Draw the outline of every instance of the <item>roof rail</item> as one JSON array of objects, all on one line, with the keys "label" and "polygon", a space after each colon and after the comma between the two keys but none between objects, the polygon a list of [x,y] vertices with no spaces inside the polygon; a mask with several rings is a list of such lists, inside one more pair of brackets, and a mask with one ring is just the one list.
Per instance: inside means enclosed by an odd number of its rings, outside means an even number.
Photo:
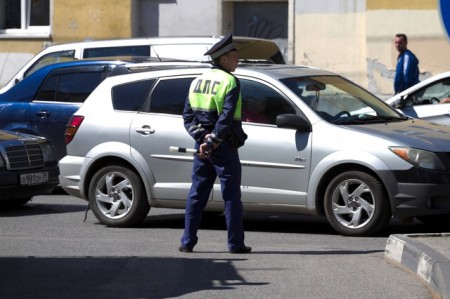
[{"label": "roof rail", "polygon": [[108,76],[108,77],[127,74],[135,73],[152,71],[168,69],[187,68],[211,68],[212,64],[207,62],[200,62],[178,61],[168,61],[164,62],[153,62],[131,63],[117,66]]}]

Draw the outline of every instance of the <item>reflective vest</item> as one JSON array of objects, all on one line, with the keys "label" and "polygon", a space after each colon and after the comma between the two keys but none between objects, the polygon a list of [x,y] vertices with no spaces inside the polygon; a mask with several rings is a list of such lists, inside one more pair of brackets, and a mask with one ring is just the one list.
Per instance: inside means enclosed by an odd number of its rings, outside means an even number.
[{"label": "reflective vest", "polygon": [[[213,113],[219,115],[222,113],[224,100],[228,92],[237,87],[236,79],[230,74],[219,69],[213,69],[196,78],[192,84],[189,93],[189,102],[193,111],[201,111]],[[242,102],[241,95],[240,93],[234,117],[235,120],[241,120],[241,112]]]}]

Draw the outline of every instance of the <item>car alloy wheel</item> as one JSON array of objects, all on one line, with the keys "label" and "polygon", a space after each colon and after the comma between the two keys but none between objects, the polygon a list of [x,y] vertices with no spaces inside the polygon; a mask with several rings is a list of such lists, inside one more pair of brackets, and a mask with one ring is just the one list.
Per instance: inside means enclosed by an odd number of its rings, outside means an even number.
[{"label": "car alloy wheel", "polygon": [[336,176],[330,183],[327,188],[325,195],[325,211],[328,220],[335,230],[344,235],[357,236],[373,234],[377,232],[387,225],[391,217],[389,203],[386,199],[385,193],[381,183],[373,176],[363,172],[357,171],[349,171]]},{"label": "car alloy wheel", "polygon": [[142,183],[138,175],[133,171],[128,168],[121,166],[109,166],[98,170],[92,178],[89,189],[89,201],[95,216],[102,223],[109,226],[121,227],[132,226],[142,221],[147,215],[150,208],[146,198]]}]

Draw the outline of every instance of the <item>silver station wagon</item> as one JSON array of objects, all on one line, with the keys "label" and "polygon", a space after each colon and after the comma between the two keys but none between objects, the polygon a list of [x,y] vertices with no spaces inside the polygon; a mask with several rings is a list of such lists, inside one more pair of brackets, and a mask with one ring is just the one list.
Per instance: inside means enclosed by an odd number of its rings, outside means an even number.
[{"label": "silver station wagon", "polygon": [[[343,235],[358,236],[375,234],[385,227],[393,217],[403,220],[434,220],[450,215],[450,127],[436,125],[420,120],[406,118],[384,102],[352,82],[336,74],[315,68],[301,66],[240,64],[234,74],[240,79],[243,102],[243,126],[248,138],[245,145],[239,149],[243,170],[242,187],[242,199],[246,211],[259,212],[303,214],[325,216],[336,231]],[[170,146],[192,148],[195,143],[184,129],[182,113],[189,86],[193,79],[210,67],[160,67],[146,72],[141,64],[136,73],[129,67],[129,74],[110,77],[101,83],[71,119],[66,131],[67,155],[60,162],[60,183],[69,194],[88,200],[97,219],[105,225],[119,227],[135,225],[147,217],[150,207],[177,208],[182,210],[191,184],[192,154],[169,151]],[[219,183],[216,183],[205,211],[223,211],[223,206]]]}]

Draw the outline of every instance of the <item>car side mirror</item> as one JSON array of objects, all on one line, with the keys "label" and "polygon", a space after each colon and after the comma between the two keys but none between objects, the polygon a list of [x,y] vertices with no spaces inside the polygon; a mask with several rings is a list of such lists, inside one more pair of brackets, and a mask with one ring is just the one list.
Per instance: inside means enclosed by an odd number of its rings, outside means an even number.
[{"label": "car side mirror", "polygon": [[281,114],[276,117],[276,123],[277,127],[298,130],[302,132],[311,132],[312,130],[311,123],[310,125],[309,121],[302,117],[294,114]]},{"label": "car side mirror", "polygon": [[400,99],[400,103],[394,108],[404,109],[402,108],[411,107],[413,106],[413,98],[407,94],[404,94]]}]

